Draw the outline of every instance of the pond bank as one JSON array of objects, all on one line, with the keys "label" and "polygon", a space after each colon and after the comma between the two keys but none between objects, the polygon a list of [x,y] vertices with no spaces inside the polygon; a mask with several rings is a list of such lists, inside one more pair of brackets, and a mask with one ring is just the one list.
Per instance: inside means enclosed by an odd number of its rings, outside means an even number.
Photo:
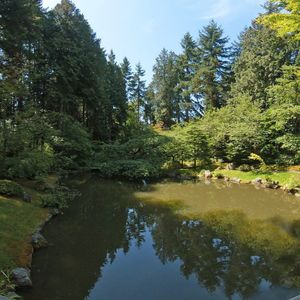
[{"label": "pond bank", "polygon": [[[232,184],[223,180],[203,181],[165,181],[146,185],[86,176],[74,180],[68,185],[76,187],[83,195],[74,201],[62,218],[54,219],[50,225],[42,232],[53,246],[35,253],[32,270],[32,277],[35,287],[22,293],[25,300],[82,299],[94,300],[99,299],[134,299],[138,300],[165,299],[172,293],[174,300],[187,299],[228,299],[221,287],[226,286],[226,291],[248,293],[254,294],[257,288],[265,297],[250,299],[280,299],[277,294],[284,293],[284,299],[288,299],[298,294],[297,272],[299,265],[299,233],[299,215],[300,205],[296,198],[280,190],[257,189],[252,186],[244,184]],[[272,282],[272,288],[262,291],[267,288],[259,282],[261,278]],[[220,296],[211,296],[210,292],[212,287]],[[184,275],[190,275],[188,281]],[[200,278],[198,284],[196,278]]]},{"label": "pond bank", "polygon": [[259,186],[263,188],[276,189],[281,189],[287,192],[300,197],[300,172],[285,171],[271,172],[266,172],[266,173],[254,171],[224,170],[226,169],[210,171],[203,171],[192,169],[181,169],[167,173],[167,177],[185,180],[205,179],[208,180],[224,180],[230,182],[241,184],[253,184]]},{"label": "pond bank", "polygon": [[[0,229],[0,235],[4,236],[4,231],[9,232],[8,236],[9,240],[0,238],[0,252],[2,255],[2,262],[0,254],[0,270],[4,269],[5,274],[9,274],[12,269],[16,267],[24,267],[30,269],[33,251],[32,236],[35,232],[40,232],[42,228],[53,216],[49,209],[41,208],[38,199],[39,193],[33,189],[32,183],[20,182],[25,188],[27,193],[33,196],[31,203],[27,203],[18,198],[0,197],[0,205],[1,209],[0,220]],[[208,179],[220,179],[220,182],[224,181],[236,183],[252,183],[264,188],[272,188],[272,185],[266,186],[270,179],[276,183],[273,188],[281,188],[291,193],[291,189],[284,188],[291,182],[298,182],[299,173],[283,172],[276,172],[265,174],[250,172],[245,172],[234,170],[220,170],[212,172],[202,173],[191,170],[185,170],[176,178],[185,180],[199,178],[205,178],[205,174]],[[0,287],[0,295],[4,294],[4,290],[8,291],[11,290],[8,283],[5,287],[3,283]],[[7,245],[4,251],[1,250],[1,244]],[[297,195],[298,190],[294,188],[293,193]],[[8,229],[8,224],[16,224]]]},{"label": "pond bank", "polygon": [[[0,201],[0,295],[4,296],[14,292],[16,285],[13,279],[13,270],[20,271],[20,267],[22,272],[15,272],[22,275],[25,271],[29,273],[32,262],[32,256],[35,249],[45,246],[46,243],[39,234],[44,226],[58,211],[53,209],[43,208],[41,204],[41,196],[48,195],[46,191],[42,191],[40,183],[38,189],[35,187],[39,184],[34,181],[22,180],[17,183],[12,181],[1,181],[3,187],[3,182],[9,187],[17,187],[18,193],[15,193],[8,190],[1,190]],[[50,177],[47,180],[48,189],[56,186],[56,178]]]}]

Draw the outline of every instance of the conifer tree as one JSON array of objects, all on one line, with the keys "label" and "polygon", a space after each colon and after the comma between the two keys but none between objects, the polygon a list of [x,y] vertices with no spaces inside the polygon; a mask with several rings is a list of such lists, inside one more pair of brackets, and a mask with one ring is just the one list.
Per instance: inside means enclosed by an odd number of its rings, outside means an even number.
[{"label": "conifer tree", "polygon": [[137,120],[140,121],[142,113],[142,111],[144,107],[144,101],[146,90],[146,83],[144,79],[145,73],[140,63],[138,63],[135,68],[135,71],[132,76],[129,86],[130,99],[132,106],[133,106],[137,116]]},{"label": "conifer tree", "polygon": [[228,38],[223,36],[223,29],[214,21],[212,21],[199,32],[199,49],[201,58],[201,62],[197,69],[196,75],[194,76],[193,83],[193,87],[195,91],[201,94],[204,104],[206,110],[216,108],[220,108],[224,103],[225,88],[223,79],[227,74],[229,70],[229,64],[228,60],[229,56],[228,49],[226,46],[228,42]]}]

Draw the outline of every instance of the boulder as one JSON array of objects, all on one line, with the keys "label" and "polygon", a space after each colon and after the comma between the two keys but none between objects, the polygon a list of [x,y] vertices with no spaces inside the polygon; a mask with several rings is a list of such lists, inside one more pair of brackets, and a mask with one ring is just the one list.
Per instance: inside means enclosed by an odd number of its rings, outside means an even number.
[{"label": "boulder", "polygon": [[240,179],[236,177],[235,177],[231,179],[232,182],[237,183],[241,183],[241,179]]},{"label": "boulder", "polygon": [[56,208],[52,208],[50,211],[51,216],[56,216],[60,214],[60,213],[59,209]]},{"label": "boulder", "polygon": [[40,232],[36,232],[32,237],[32,245],[34,249],[39,249],[44,248],[48,246],[48,242],[47,241]]},{"label": "boulder", "polygon": [[209,179],[213,177],[212,173],[208,170],[207,169],[204,173],[204,177],[207,179]]},{"label": "boulder", "polygon": [[263,187],[265,188],[274,189],[278,189],[280,187],[278,183],[279,182],[271,181],[263,181]]},{"label": "boulder", "polygon": [[30,202],[32,201],[32,197],[28,194],[25,192],[24,191],[22,198],[23,201],[31,203]]},{"label": "boulder", "polygon": [[235,167],[234,163],[229,163],[228,165],[227,163],[226,170],[234,170],[235,168]]},{"label": "boulder", "polygon": [[300,300],[300,295],[289,299],[290,300]]},{"label": "boulder", "polygon": [[262,180],[263,181],[261,178],[257,178],[253,180],[250,182],[253,184],[262,184]]},{"label": "boulder", "polygon": [[[19,299],[23,299],[23,298],[14,292],[9,292],[7,295],[8,299],[12,299],[16,300]],[[1,297],[0,299],[1,300]]]},{"label": "boulder", "polygon": [[32,287],[32,282],[30,276],[30,271],[29,269],[21,268],[16,268],[12,271],[11,275],[13,280],[17,287]]}]

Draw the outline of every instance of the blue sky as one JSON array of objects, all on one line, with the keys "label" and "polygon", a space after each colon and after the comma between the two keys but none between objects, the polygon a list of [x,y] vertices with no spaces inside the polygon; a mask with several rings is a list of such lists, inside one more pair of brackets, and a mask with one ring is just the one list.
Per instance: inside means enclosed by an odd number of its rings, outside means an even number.
[{"label": "blue sky", "polygon": [[[126,55],[133,65],[140,61],[146,72],[147,81],[151,80],[152,70],[155,59],[163,48],[180,53],[180,42],[184,34],[188,31],[196,38],[200,29],[212,19],[223,26],[225,34],[230,37],[231,40],[235,40],[238,35],[262,10],[261,6],[266,0],[147,0],[72,0],[84,15],[97,35],[102,41],[102,45],[108,52],[112,48],[120,62]],[[56,0],[44,0],[44,7],[52,8],[60,1]]]}]

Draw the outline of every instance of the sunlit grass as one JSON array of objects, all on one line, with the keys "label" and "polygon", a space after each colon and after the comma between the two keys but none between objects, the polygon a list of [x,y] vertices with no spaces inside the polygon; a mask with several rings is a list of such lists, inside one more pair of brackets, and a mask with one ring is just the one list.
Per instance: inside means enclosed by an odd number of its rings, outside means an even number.
[{"label": "sunlit grass", "polygon": [[265,180],[269,178],[270,179],[274,181],[278,181],[281,186],[289,185],[299,186],[300,188],[300,174],[291,172],[281,172],[259,173],[254,171],[246,172],[241,171],[237,170],[219,170],[214,173],[222,174],[227,177],[231,178],[235,177],[240,179],[245,182],[253,180],[257,178],[265,179]]},{"label": "sunlit grass", "polygon": [[48,213],[47,210],[41,208],[33,204],[28,203],[15,199],[7,198],[0,196],[0,270],[7,269],[17,266],[24,266],[28,263],[28,259],[31,253],[30,238],[32,234],[46,217]]}]

